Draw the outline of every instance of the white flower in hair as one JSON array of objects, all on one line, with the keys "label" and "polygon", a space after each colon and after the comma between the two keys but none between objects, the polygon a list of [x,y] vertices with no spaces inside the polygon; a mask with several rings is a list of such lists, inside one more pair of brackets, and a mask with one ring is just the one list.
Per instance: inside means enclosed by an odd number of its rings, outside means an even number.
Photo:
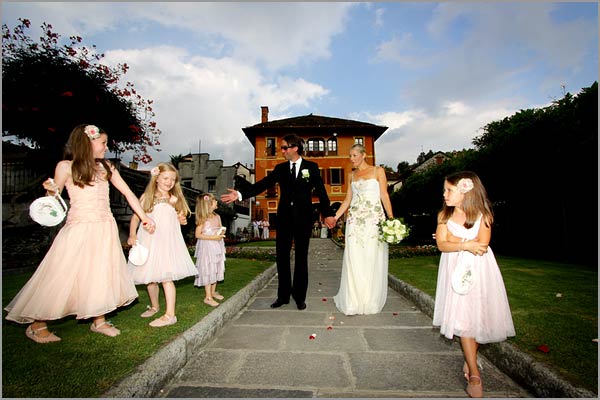
[{"label": "white flower in hair", "polygon": [[160,174],[160,170],[159,167],[155,167],[153,168],[152,168],[150,172],[151,174],[151,176],[158,176]]},{"label": "white flower in hair", "polygon": [[473,189],[474,185],[472,180],[469,178],[463,178],[458,181],[457,185],[458,191],[462,194],[464,194],[468,192]]},{"label": "white flower in hair", "polygon": [[100,136],[99,128],[93,125],[87,125],[84,129],[84,133],[92,140],[99,138]]}]

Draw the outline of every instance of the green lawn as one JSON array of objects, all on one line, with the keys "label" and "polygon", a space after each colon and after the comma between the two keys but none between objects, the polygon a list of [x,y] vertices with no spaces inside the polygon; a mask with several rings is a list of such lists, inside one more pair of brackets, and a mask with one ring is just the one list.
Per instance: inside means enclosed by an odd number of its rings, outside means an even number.
[{"label": "green lawn", "polygon": [[264,240],[260,241],[254,241],[236,244],[237,247],[275,247],[275,240]]},{"label": "green lawn", "polygon": [[[126,376],[168,342],[197,323],[214,308],[203,303],[204,288],[193,287],[194,278],[188,278],[177,282],[177,304],[176,309],[178,321],[175,325],[161,328],[153,328],[147,325],[154,318],[144,319],[139,317],[149,303],[145,285],[136,286],[140,297],[132,305],[120,308],[107,317],[122,331],[120,336],[113,338],[89,332],[90,320],[80,322],[71,317],[49,323],[49,328],[64,340],[60,342],[42,345],[27,339],[24,334],[26,326],[3,320],[2,339],[2,397],[98,397],[119,380]],[[218,291],[228,299],[268,268],[273,262],[241,259],[227,259],[226,264],[225,281],[217,285]],[[7,304],[30,277],[30,273],[17,275],[3,275],[2,306]],[[165,310],[164,295],[161,289],[161,309]]]},{"label": "green lawn", "polygon": [[[552,366],[575,385],[584,387],[597,393],[598,389],[598,344],[591,340],[598,338],[598,274],[597,267],[509,257],[497,257],[505,283],[517,335],[508,341],[536,359]],[[424,256],[422,257],[391,259],[389,269],[391,274],[435,298],[435,294],[439,256]],[[547,353],[540,352],[537,347],[544,344],[551,350]]]}]

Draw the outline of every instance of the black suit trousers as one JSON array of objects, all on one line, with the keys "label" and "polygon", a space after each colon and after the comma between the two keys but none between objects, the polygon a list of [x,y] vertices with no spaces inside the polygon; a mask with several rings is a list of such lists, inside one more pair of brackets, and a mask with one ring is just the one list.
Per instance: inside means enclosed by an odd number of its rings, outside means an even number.
[{"label": "black suit trousers", "polygon": [[[293,220],[282,220],[278,218],[278,224],[276,240],[276,255],[278,278],[278,300],[282,302],[288,302],[291,295],[296,303],[301,303],[305,302],[308,285],[308,252],[312,226],[312,223],[308,217],[298,221]],[[291,254],[292,242],[295,250],[293,282],[291,274]]]}]

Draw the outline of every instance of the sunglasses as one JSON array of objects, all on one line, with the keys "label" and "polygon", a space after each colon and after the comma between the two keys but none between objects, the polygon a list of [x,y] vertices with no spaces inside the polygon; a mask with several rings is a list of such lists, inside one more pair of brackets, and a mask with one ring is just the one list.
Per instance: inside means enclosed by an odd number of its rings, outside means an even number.
[{"label": "sunglasses", "polygon": [[295,145],[292,145],[288,146],[281,146],[282,151],[283,150],[287,150],[293,147],[298,147]]}]

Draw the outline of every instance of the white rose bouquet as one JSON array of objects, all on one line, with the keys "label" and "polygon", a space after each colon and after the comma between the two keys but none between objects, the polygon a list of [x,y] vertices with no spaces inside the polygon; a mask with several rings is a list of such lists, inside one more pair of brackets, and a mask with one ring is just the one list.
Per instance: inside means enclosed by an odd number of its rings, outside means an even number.
[{"label": "white rose bouquet", "polygon": [[404,224],[402,219],[398,218],[391,219],[385,220],[379,223],[380,240],[386,242],[390,244],[396,244],[408,236],[410,232],[410,230],[406,224]]}]

